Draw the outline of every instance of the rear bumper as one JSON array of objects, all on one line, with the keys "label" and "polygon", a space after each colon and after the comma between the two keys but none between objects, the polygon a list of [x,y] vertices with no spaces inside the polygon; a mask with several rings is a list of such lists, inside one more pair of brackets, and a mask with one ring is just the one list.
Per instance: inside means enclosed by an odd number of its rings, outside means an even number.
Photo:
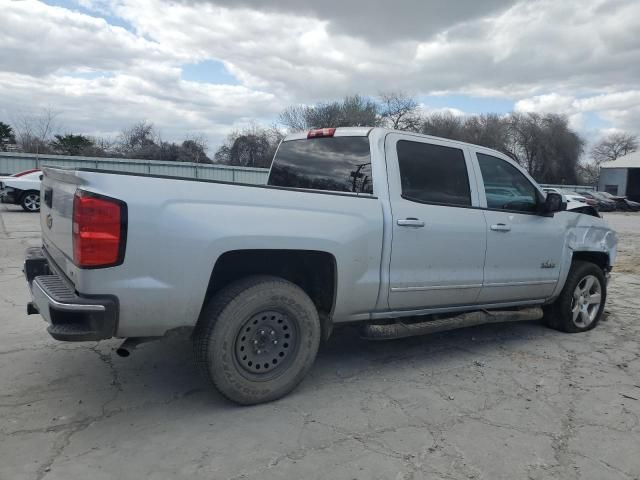
[{"label": "rear bumper", "polygon": [[88,296],[78,295],[66,279],[56,273],[55,269],[41,248],[31,248],[26,251],[24,266],[24,273],[31,292],[32,300],[27,307],[27,314],[39,313],[49,324],[47,331],[54,339],[64,341],[96,341],[110,338],[115,335],[118,317],[118,305],[117,298],[110,296]]}]

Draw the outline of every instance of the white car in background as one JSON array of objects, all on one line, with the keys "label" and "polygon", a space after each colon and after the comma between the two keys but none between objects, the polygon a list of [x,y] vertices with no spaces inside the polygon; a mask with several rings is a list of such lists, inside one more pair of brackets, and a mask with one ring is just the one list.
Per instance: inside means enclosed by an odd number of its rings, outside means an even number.
[{"label": "white car in background", "polygon": [[40,188],[42,176],[42,172],[38,169],[32,169],[9,176],[0,177],[0,202],[4,203],[20,205],[25,211],[32,212],[39,212],[40,208]]},{"label": "white car in background", "polygon": [[550,192],[557,193],[561,195],[565,198],[567,205],[566,210],[571,210],[582,209],[589,206],[589,204],[586,197],[579,195],[574,192],[569,192],[556,188],[546,187],[542,190],[547,193]]}]

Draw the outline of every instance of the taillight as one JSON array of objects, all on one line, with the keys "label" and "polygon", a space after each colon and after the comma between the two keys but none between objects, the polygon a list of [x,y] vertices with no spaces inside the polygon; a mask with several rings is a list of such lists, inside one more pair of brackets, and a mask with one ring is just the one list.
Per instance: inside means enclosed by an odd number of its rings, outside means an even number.
[{"label": "taillight", "polygon": [[80,267],[105,267],[117,265],[123,262],[126,238],[126,204],[118,200],[82,191],[77,191],[74,197],[73,214],[73,239],[74,263]]},{"label": "taillight", "polygon": [[309,139],[314,138],[329,137],[333,137],[335,133],[336,129],[337,128],[322,128],[320,129],[314,129],[309,131],[307,137]]}]

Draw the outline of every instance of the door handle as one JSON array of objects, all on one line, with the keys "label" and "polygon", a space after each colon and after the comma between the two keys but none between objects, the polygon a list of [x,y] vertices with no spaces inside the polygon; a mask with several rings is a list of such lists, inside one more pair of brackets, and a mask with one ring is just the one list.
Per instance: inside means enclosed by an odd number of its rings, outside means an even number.
[{"label": "door handle", "polygon": [[397,220],[397,224],[400,226],[411,227],[415,227],[419,228],[425,226],[425,222],[420,220],[416,218],[410,217],[411,218],[401,219]]},{"label": "door handle", "polygon": [[500,223],[492,225],[491,224],[490,228],[492,231],[496,231],[507,232],[511,230],[511,228],[510,226],[503,223]]}]

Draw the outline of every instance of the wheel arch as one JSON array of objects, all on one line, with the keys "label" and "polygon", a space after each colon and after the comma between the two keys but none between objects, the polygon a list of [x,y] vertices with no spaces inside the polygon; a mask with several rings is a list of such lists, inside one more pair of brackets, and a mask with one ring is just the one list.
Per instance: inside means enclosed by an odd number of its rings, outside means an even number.
[{"label": "wheel arch", "polygon": [[591,251],[574,251],[572,257],[572,262],[579,261],[584,261],[592,263],[596,265],[601,268],[604,272],[608,272],[611,267],[609,254],[605,252]]},{"label": "wheel arch", "polygon": [[242,249],[227,251],[218,257],[212,269],[207,288],[202,309],[210,298],[226,286],[245,277],[255,275],[271,275],[283,278],[295,284],[307,293],[316,307],[321,321],[322,335],[323,339],[327,339],[330,335],[332,330],[332,318],[335,305],[338,285],[337,270],[337,264],[335,256],[329,252],[316,250],[272,249]]}]

